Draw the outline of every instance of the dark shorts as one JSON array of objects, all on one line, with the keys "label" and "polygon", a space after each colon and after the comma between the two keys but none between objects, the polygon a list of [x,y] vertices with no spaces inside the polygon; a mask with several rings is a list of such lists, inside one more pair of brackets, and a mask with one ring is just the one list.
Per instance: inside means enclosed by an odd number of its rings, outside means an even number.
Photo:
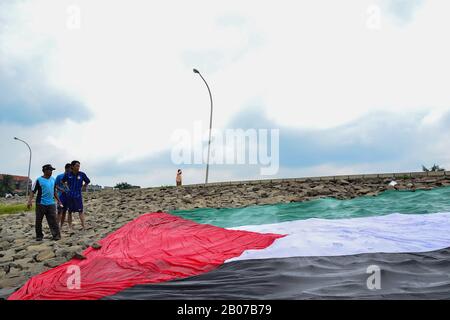
[{"label": "dark shorts", "polygon": [[67,205],[68,211],[69,213],[76,212],[82,213],[83,211],[83,204],[82,197],[73,197],[67,196]]},{"label": "dark shorts", "polygon": [[68,207],[67,201],[67,197],[66,193],[62,193],[60,197],[59,198],[62,205],[62,207],[61,208],[58,204],[58,213],[64,212],[67,211]]}]

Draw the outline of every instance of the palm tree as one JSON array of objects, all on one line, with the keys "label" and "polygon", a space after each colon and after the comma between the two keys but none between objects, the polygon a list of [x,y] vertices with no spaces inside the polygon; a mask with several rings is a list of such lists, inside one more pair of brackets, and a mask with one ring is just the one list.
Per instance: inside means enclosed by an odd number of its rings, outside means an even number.
[{"label": "palm tree", "polygon": [[445,171],[445,170],[444,168],[440,168],[439,165],[434,164],[432,168],[431,167],[431,171]]},{"label": "palm tree", "polygon": [[433,172],[440,171],[445,171],[445,169],[444,168],[440,168],[440,166],[435,164],[429,169],[427,169],[423,164],[422,166],[422,170],[425,172],[431,172],[429,171]]}]

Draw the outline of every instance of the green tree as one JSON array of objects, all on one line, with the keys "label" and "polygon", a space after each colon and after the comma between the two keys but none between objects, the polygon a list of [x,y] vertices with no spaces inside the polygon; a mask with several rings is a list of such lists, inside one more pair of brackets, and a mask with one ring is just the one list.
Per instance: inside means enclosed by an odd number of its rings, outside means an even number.
[{"label": "green tree", "polygon": [[134,186],[126,182],[122,182],[117,184],[116,184],[115,188],[119,189],[120,190],[129,189],[133,189],[140,188],[140,186]]},{"label": "green tree", "polygon": [[10,175],[3,175],[1,180],[0,183],[0,194],[1,196],[5,196],[6,193],[13,193],[14,189],[14,181],[12,176]]}]

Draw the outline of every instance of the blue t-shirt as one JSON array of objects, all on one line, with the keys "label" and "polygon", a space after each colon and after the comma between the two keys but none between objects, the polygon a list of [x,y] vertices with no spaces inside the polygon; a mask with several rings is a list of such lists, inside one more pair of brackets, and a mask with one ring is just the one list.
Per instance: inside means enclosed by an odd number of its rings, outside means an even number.
[{"label": "blue t-shirt", "polygon": [[36,179],[32,188],[33,192],[37,194],[36,198],[36,202],[37,204],[46,205],[55,205],[54,193],[55,191],[55,178],[53,177],[45,178],[41,176]]},{"label": "blue t-shirt", "polygon": [[57,187],[58,193],[58,197],[61,198],[62,193],[58,188],[64,189],[64,190],[66,189],[63,183],[62,182],[62,178],[64,177],[65,173],[62,173],[57,176],[55,180],[55,187]]},{"label": "blue t-shirt", "polygon": [[64,182],[62,183],[67,182],[69,189],[67,193],[67,195],[73,198],[81,198],[81,194],[83,182],[87,184],[91,182],[84,172],[79,171],[76,175],[71,172],[64,175],[61,181]]}]

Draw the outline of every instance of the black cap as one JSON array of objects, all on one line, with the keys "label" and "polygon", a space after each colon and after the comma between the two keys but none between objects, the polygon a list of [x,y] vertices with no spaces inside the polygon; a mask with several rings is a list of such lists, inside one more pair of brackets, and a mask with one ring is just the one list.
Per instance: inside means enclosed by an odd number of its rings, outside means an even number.
[{"label": "black cap", "polygon": [[47,164],[43,166],[42,169],[43,171],[48,170],[56,170],[51,164]]}]

